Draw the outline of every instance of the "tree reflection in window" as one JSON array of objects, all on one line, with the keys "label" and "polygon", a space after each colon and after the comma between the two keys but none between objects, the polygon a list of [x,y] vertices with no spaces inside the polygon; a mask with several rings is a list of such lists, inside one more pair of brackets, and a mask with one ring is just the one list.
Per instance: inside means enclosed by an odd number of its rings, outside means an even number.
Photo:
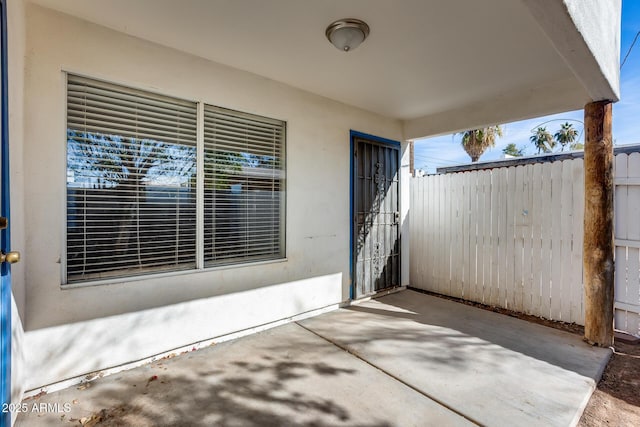
[{"label": "tree reflection in window", "polygon": [[[68,129],[67,135],[67,260],[68,277],[96,278],[111,277],[117,270],[119,275],[141,273],[159,269],[193,268],[195,264],[196,152],[195,145],[190,145]],[[167,262],[167,255],[172,253],[171,262]]]}]

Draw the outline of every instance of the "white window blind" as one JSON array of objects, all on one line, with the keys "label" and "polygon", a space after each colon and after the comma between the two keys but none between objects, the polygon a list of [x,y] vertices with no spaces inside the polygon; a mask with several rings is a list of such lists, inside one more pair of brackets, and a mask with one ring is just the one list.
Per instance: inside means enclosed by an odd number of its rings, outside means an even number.
[{"label": "white window blind", "polygon": [[205,266],[210,266],[282,258],[284,254],[284,209],[285,173],[284,156],[285,122],[212,106],[204,105],[204,255]]},{"label": "white window blind", "polygon": [[67,251],[66,261],[67,283],[91,280],[194,268],[196,260],[196,149],[197,104],[68,74],[67,109]]}]

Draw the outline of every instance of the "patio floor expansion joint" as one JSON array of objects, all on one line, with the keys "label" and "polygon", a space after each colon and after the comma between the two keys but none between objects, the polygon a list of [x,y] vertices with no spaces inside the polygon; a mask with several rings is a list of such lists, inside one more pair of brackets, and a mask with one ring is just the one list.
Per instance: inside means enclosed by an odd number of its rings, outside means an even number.
[{"label": "patio floor expansion joint", "polygon": [[374,364],[350,349],[331,339],[322,335],[311,329],[304,326],[296,321],[295,324],[338,348],[343,351],[355,357],[370,366],[388,376],[407,387],[442,406],[448,410],[460,416],[466,420],[478,426],[483,426],[485,425],[471,417],[463,413],[437,398],[414,386],[382,368]]}]

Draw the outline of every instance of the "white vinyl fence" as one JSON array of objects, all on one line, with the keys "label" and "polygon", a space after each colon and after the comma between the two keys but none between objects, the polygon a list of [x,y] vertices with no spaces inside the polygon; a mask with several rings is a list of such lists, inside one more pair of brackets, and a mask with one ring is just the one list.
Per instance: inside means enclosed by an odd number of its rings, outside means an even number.
[{"label": "white vinyl fence", "polygon": [[615,274],[615,322],[616,328],[640,336],[640,153],[633,153],[627,156],[619,154],[615,159],[615,227],[615,261],[616,265]]},{"label": "white vinyl fence", "polygon": [[[576,159],[429,176],[411,179],[410,237],[410,286],[442,294],[556,320],[584,324],[582,269],[583,211],[584,206],[583,159]],[[639,334],[640,280],[640,153],[616,155],[616,328]]]}]

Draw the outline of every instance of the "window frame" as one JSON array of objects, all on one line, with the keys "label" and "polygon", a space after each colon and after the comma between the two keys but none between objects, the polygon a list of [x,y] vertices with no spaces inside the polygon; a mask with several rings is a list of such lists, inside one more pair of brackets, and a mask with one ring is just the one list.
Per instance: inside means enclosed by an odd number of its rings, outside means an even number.
[{"label": "window frame", "polygon": [[[223,267],[226,265],[240,265],[254,262],[278,260],[286,257],[286,181],[286,137],[287,125],[284,121],[263,116],[222,107],[207,103],[203,103],[203,116],[209,106],[209,111],[215,114],[227,114],[237,120],[242,121],[252,121],[255,123],[268,124],[272,125],[277,124],[281,125],[281,130],[282,134],[281,138],[280,154],[278,158],[281,168],[276,170],[283,175],[279,186],[281,189],[279,192],[279,214],[278,223],[282,225],[279,229],[279,244],[281,256],[264,256],[253,261],[250,260],[237,262],[235,261],[222,261],[216,262],[205,259],[203,252],[202,268],[210,268]],[[205,236],[204,233],[206,225],[203,220],[203,236],[201,248],[204,252],[206,245],[204,240]],[[207,149],[204,134],[202,143],[203,151]],[[204,204],[207,200],[203,190],[201,199]],[[202,121],[203,133],[206,125],[205,120]],[[204,206],[201,214],[206,215],[206,209]],[[202,169],[204,183],[205,177],[205,168]],[[206,156],[204,154],[201,159],[206,160]],[[260,147],[253,150],[259,151]]]},{"label": "window frame", "polygon": [[[227,107],[200,98],[194,99],[158,91],[157,88],[148,88],[126,82],[97,77],[74,71],[62,70],[63,93],[62,112],[64,150],[62,179],[64,196],[62,202],[63,207],[62,224],[63,228],[60,263],[60,289],[69,289],[152,280],[178,276],[250,267],[287,262],[287,206],[288,170],[287,141],[288,121]],[[174,99],[178,101],[192,102],[196,104],[196,239],[196,259],[194,268],[154,272],[125,276],[84,280],[68,282],[68,255],[67,251],[68,237],[68,199],[67,192],[68,144],[67,140],[68,120],[68,107],[67,103],[69,79],[70,75],[112,85],[121,86],[126,89]],[[204,260],[204,170],[204,115],[205,105],[235,113],[240,117],[252,117],[282,124],[282,140],[280,150],[280,169],[282,177],[280,185],[280,217],[279,238],[282,256],[270,259],[251,260],[207,266]]]}]

